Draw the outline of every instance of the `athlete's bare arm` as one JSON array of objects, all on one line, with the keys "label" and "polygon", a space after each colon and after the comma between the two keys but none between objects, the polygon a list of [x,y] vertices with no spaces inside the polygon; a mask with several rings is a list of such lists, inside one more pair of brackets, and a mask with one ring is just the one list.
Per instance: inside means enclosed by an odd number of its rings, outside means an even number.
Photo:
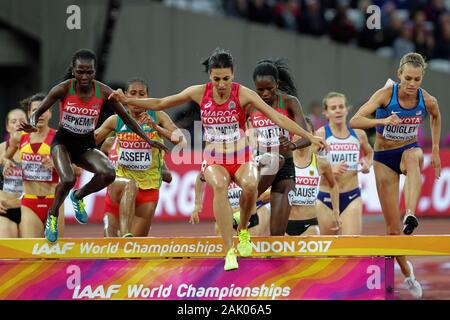
[{"label": "athlete's bare arm", "polygon": [[318,167],[319,174],[325,178],[327,182],[330,187],[330,193],[331,201],[332,205],[333,217],[336,222],[336,227],[332,230],[339,230],[341,227],[341,223],[339,207],[339,189],[337,181],[335,179],[333,171],[330,163],[325,159],[321,157],[317,157]]},{"label": "athlete's bare arm", "polygon": [[69,79],[53,87],[44,99],[38,108],[34,111],[30,117],[30,124],[22,123],[20,129],[27,132],[33,132],[37,131],[36,127],[35,127],[38,120],[41,115],[45,112],[52,107],[53,104],[59,100],[64,98],[67,92],[68,85]]},{"label": "athlete's bare arm", "polygon": [[177,94],[158,99],[159,98],[147,98],[143,99],[131,98],[125,96],[124,92],[120,89],[115,90],[109,95],[109,99],[112,99],[128,105],[132,105],[144,108],[151,110],[159,111],[184,104],[193,101],[200,105],[205,88],[205,85],[195,85],[187,88]]},{"label": "athlete's bare arm", "polygon": [[[131,117],[125,109],[122,104],[114,100],[112,100],[109,106],[123,121],[128,128],[137,134],[145,141],[151,146],[163,150],[168,151],[167,147],[166,147],[161,143],[157,141],[151,140],[145,133],[136,121],[131,118]],[[103,84],[99,83],[102,87],[103,99],[106,100],[113,93],[112,89],[107,86]]]},{"label": "athlete's bare arm", "polygon": [[113,115],[109,117],[108,118],[108,119],[104,121],[102,125],[97,129],[96,129],[94,134],[96,143],[98,145],[108,137],[111,133],[112,132],[114,132],[117,125],[117,115]]},{"label": "athlete's bare arm", "polygon": [[369,118],[375,112],[377,108],[385,106],[389,103],[390,98],[392,91],[392,86],[389,87],[384,87],[375,92],[371,97],[357,112],[351,119],[349,123],[350,127],[356,129],[365,129],[374,127],[378,125],[398,125],[400,122],[400,118],[395,114],[392,115],[384,119]]},{"label": "athlete's bare arm", "polygon": [[271,107],[265,103],[259,95],[255,92],[243,86],[242,85],[239,91],[239,95],[240,101],[242,105],[252,104],[255,108],[261,112],[267,117],[271,119],[274,122],[280,127],[285,129],[299,136],[304,137],[308,139],[313,143],[319,146],[319,148],[327,148],[326,142],[321,138],[314,136],[310,133],[301,127],[295,122],[276,111]]},{"label": "athlete's bare arm", "polygon": [[361,172],[364,173],[369,173],[370,169],[370,168],[373,164],[373,156],[374,154],[373,149],[369,143],[367,135],[365,131],[360,129],[355,129],[355,131],[357,135],[360,142],[360,146],[361,150],[363,153],[363,157],[361,163]]},{"label": "athlete's bare arm", "polygon": [[430,121],[432,140],[432,153],[431,164],[435,170],[435,177],[438,178],[440,177],[441,167],[439,152],[439,147],[441,132],[441,116],[437,99],[430,95],[424,90],[424,99],[427,111],[430,115]]},{"label": "athlete's bare arm", "polygon": [[[305,118],[304,120],[304,115],[300,101],[294,96],[292,96],[288,95],[287,97],[286,95],[286,106],[288,110],[288,111],[292,116],[293,117],[295,122],[301,126],[301,128],[306,129],[307,128]],[[301,138],[293,142],[293,149],[301,149],[307,147],[311,145],[311,141],[309,139]]]}]

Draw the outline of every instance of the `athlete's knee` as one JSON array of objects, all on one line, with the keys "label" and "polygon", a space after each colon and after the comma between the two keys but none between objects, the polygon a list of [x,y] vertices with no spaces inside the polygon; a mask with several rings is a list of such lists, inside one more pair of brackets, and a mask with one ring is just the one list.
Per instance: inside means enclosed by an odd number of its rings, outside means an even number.
[{"label": "athlete's knee", "polygon": [[110,184],[113,183],[116,177],[116,174],[114,169],[109,167],[105,167],[96,174],[101,177],[101,178],[106,184]]},{"label": "athlete's knee", "polygon": [[418,155],[414,152],[410,151],[412,152],[406,152],[404,155],[404,161],[406,166],[409,167],[418,166],[419,164],[419,159]]},{"label": "athlete's knee", "polygon": [[136,181],[134,180],[129,180],[126,185],[126,188],[130,195],[136,195],[138,191],[138,185]]},{"label": "athlete's knee", "polygon": [[76,177],[73,175],[68,175],[66,176],[62,176],[61,175],[59,184],[66,190],[68,190],[72,189],[75,185],[76,181]]},{"label": "athlete's knee", "polygon": [[242,192],[245,194],[257,194],[258,186],[258,181],[256,180],[249,180],[251,181],[246,181],[241,184]]}]

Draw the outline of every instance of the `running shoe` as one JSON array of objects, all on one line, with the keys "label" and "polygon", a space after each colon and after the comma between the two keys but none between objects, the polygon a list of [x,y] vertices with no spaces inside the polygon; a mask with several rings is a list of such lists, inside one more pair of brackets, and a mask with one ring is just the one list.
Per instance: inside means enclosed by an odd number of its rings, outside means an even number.
[{"label": "running shoe", "polygon": [[410,270],[410,274],[409,276],[405,278],[404,283],[406,284],[407,288],[410,293],[414,298],[419,299],[422,297],[422,288],[419,282],[417,281],[413,272],[413,268],[412,264],[408,261],[407,262],[408,267],[409,265]]},{"label": "running shoe", "polygon": [[251,256],[252,252],[252,246],[250,240],[250,235],[247,229],[241,229],[239,232],[239,242],[237,246],[237,248],[239,252],[242,257],[246,257]]},{"label": "running shoe", "polygon": [[225,258],[224,270],[227,271],[238,269],[238,265],[235,249],[232,247],[233,248],[229,249]]},{"label": "running shoe", "polygon": [[58,218],[55,216],[49,214],[47,217],[45,228],[45,237],[48,241],[53,243],[57,241],[58,237]]},{"label": "running shoe", "polygon": [[122,237],[124,238],[133,237],[135,236],[131,233],[129,232],[127,233],[125,233]]},{"label": "running shoe", "polygon": [[409,214],[405,215],[403,222],[404,225],[403,232],[405,235],[409,235],[413,233],[414,229],[418,226],[418,219],[412,214]]},{"label": "running shoe", "polygon": [[85,210],[85,205],[83,200],[77,200],[74,195],[74,191],[71,191],[70,196],[75,212],[75,217],[77,221],[81,224],[86,224],[88,220],[88,216]]}]

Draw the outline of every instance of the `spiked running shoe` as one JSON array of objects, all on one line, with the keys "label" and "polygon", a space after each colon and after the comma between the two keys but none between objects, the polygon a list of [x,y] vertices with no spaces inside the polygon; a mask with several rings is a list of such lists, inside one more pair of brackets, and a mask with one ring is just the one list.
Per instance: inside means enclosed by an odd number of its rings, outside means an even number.
[{"label": "spiked running shoe", "polygon": [[88,220],[88,216],[85,210],[85,205],[83,200],[77,200],[74,195],[74,191],[73,190],[70,194],[70,199],[72,202],[75,212],[75,217],[77,221],[81,224],[86,224]]},{"label": "spiked running shoe", "polygon": [[418,220],[415,216],[411,214],[406,214],[408,215],[405,215],[403,222],[404,225],[403,232],[405,235],[409,235],[413,233],[414,229],[418,226]]},{"label": "spiked running shoe", "polygon": [[45,229],[45,237],[48,241],[53,243],[57,241],[58,237],[58,218],[52,215],[48,215],[46,222]]},{"label": "spiked running shoe", "polygon": [[238,264],[236,255],[235,250],[236,249],[233,248],[229,249],[225,258],[224,270],[227,271],[238,269]]},{"label": "spiked running shoe", "polygon": [[250,240],[250,235],[247,229],[241,229],[239,232],[239,242],[237,246],[237,248],[239,252],[242,257],[247,257],[251,256],[252,252],[252,246]]},{"label": "spiked running shoe", "polygon": [[122,237],[124,238],[133,237],[135,236],[131,233],[129,232],[127,233],[125,233]]},{"label": "spiked running shoe", "polygon": [[411,271],[410,276],[405,278],[404,283],[406,284],[407,288],[410,293],[414,298],[419,299],[422,297],[422,288],[419,282],[417,281],[413,272],[413,268],[412,264],[408,261],[407,260],[407,265],[408,265]]}]

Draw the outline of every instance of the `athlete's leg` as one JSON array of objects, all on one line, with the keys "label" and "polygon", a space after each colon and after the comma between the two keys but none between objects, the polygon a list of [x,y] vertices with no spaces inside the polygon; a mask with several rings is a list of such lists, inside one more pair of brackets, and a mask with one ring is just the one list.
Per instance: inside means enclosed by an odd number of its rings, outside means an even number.
[{"label": "athlete's leg", "polygon": [[250,217],[256,210],[256,204],[258,185],[258,172],[256,164],[252,160],[240,166],[235,175],[235,181],[242,189],[240,200],[240,208],[241,216],[239,226],[239,230],[247,229],[248,224]]},{"label": "athlete's leg", "polygon": [[154,216],[158,202],[157,201],[151,202],[142,203],[136,206],[135,216],[131,228],[131,232],[134,236],[143,237],[147,237],[151,227],[152,220]]},{"label": "athlete's leg", "polygon": [[0,216],[0,238],[17,238],[19,237],[19,233],[18,226],[16,223],[5,216],[1,215],[3,216]]},{"label": "athlete's leg", "polygon": [[214,215],[224,242],[224,251],[227,252],[233,247],[233,236],[234,230],[232,224],[232,209],[228,200],[228,189],[231,179],[227,170],[223,167],[219,165],[211,165],[206,168],[204,175],[206,182],[210,185],[213,190],[213,207]]},{"label": "athlete's leg", "polygon": [[[385,220],[388,235],[400,235],[401,233],[399,202],[399,175],[391,169],[378,161],[374,161],[374,169],[376,180],[377,191]],[[409,276],[410,270],[406,262],[406,257],[402,256],[398,256],[396,257],[402,272],[405,276]]]},{"label": "athlete's leg", "polygon": [[68,151],[64,145],[56,145],[52,150],[52,157],[55,168],[58,174],[60,180],[56,187],[55,194],[55,198],[52,206],[49,213],[54,216],[59,216],[59,209],[62,205],[68,194],[75,184],[76,180],[75,172],[74,172]]},{"label": "athlete's leg", "polygon": [[21,221],[19,225],[19,234],[20,238],[44,238],[44,225],[36,213],[31,209],[25,206],[21,206]]},{"label": "athlete's leg", "polygon": [[258,185],[258,197],[268,189],[272,184],[276,177],[278,170],[284,166],[285,160],[281,155],[275,154],[265,153],[260,158],[260,179]]},{"label": "athlete's leg", "polygon": [[357,197],[359,198],[354,199],[341,214],[342,228],[341,235],[358,235],[362,234],[362,201],[361,197]]},{"label": "athlete's leg", "polygon": [[335,235],[339,234],[340,230],[336,230],[336,219],[335,219],[333,211],[325,204],[321,201],[319,199],[316,203],[316,211],[321,235]]},{"label": "athlete's leg", "polygon": [[112,164],[109,160],[103,153],[96,149],[89,149],[80,156],[76,164],[82,168],[94,173],[94,177],[85,185],[79,189],[74,192],[75,198],[79,200],[106,187],[110,184],[114,182],[115,178],[115,170]]},{"label": "athlete's leg", "polygon": [[65,217],[64,206],[62,206],[59,208],[58,221],[58,233],[60,237],[64,236],[65,224]]},{"label": "athlete's leg", "polygon": [[315,225],[311,225],[313,226],[309,226],[301,235],[302,236],[319,235],[320,235],[320,231],[319,226]]},{"label": "athlete's leg", "polygon": [[109,212],[105,212],[104,219],[103,217],[104,227],[104,236],[107,237],[118,237],[119,235],[119,224],[118,220],[113,214]]},{"label": "athlete's leg", "polygon": [[291,190],[295,188],[295,182],[291,179],[285,179],[280,181],[279,181],[272,186],[270,198],[271,208],[272,213],[270,217],[270,232],[271,236],[281,236],[285,234],[286,230],[291,209],[288,198],[288,194]]},{"label": "athlete's leg", "polygon": [[421,172],[423,165],[423,151],[419,148],[412,148],[403,152],[403,153],[400,165],[400,169],[406,176],[404,188],[405,200],[405,205],[406,211],[408,215],[414,215],[416,210],[421,190],[422,181]]},{"label": "athlete's leg", "polygon": [[110,185],[108,187],[107,191],[110,198],[113,202],[119,204],[119,224],[120,236],[130,232],[131,228],[132,221],[135,214],[135,201],[138,189],[137,184],[134,180],[129,179],[120,177],[121,178],[116,178],[114,182]]},{"label": "athlete's leg", "polygon": [[249,233],[253,236],[270,236],[270,209],[265,205],[261,207],[257,210],[257,211],[259,222],[257,225],[249,229]]}]

